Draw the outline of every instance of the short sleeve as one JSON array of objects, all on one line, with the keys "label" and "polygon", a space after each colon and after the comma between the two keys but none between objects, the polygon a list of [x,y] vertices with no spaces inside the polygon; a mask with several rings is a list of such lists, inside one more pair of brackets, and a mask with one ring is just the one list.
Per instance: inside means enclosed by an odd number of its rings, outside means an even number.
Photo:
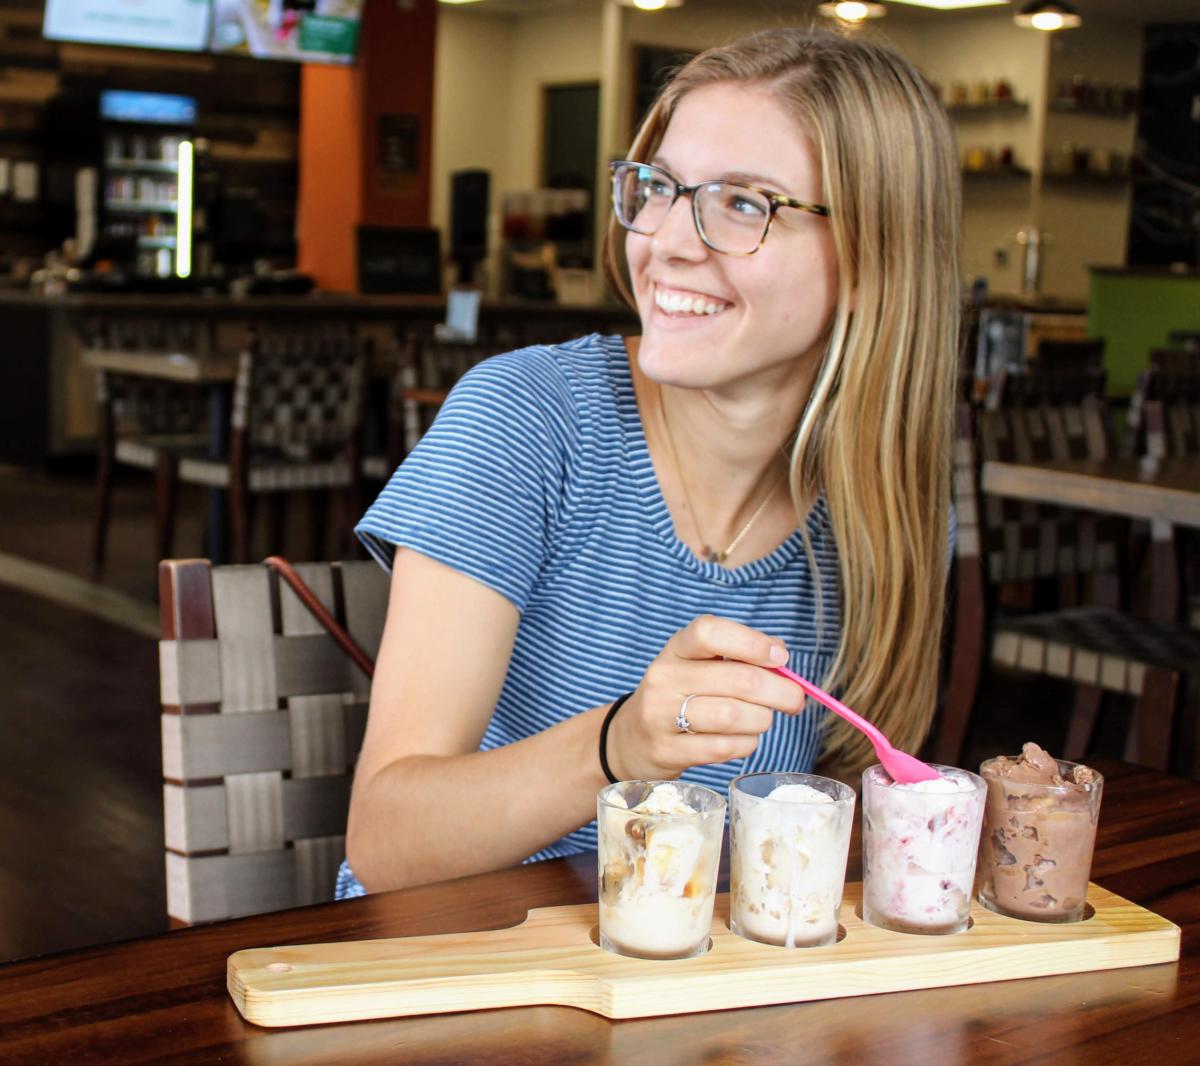
[{"label": "short sleeve", "polygon": [[431,427],[397,470],[355,529],[372,556],[390,570],[395,546],[409,547],[490,586],[523,611],[561,518],[571,456],[578,436],[573,398],[566,370],[552,348],[539,346],[493,357],[472,368],[454,387]]}]

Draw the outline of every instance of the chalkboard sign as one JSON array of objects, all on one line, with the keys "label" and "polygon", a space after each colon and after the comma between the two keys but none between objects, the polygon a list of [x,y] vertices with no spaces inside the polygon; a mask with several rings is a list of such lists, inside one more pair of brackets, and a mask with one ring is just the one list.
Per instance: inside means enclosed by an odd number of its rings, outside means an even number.
[{"label": "chalkboard sign", "polygon": [[442,266],[439,229],[425,227],[394,227],[362,226],[357,228],[358,289],[362,294],[441,294]]}]

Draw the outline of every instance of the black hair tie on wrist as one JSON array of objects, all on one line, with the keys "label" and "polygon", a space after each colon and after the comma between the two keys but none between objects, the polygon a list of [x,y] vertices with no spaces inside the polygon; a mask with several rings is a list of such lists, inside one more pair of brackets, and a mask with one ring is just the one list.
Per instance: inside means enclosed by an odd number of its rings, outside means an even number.
[{"label": "black hair tie on wrist", "polygon": [[624,703],[632,696],[634,692],[628,692],[614,700],[605,717],[599,733],[599,759],[601,767],[605,776],[610,783],[618,783],[619,779],[613,773],[608,762],[606,748],[608,731],[614,717]]}]

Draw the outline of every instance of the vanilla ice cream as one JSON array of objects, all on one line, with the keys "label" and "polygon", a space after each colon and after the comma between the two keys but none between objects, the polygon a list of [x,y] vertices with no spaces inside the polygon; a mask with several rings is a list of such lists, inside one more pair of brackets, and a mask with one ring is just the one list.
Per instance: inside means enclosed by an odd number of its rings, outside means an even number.
[{"label": "vanilla ice cream", "polygon": [[679,782],[623,782],[604,789],[598,797],[599,907],[601,945],[617,953],[648,958],[685,958],[706,951],[710,932],[726,801],[710,789]]},{"label": "vanilla ice cream", "polygon": [[738,777],[731,786],[731,880],[730,925],[732,931],[751,940],[789,947],[829,944],[837,941],[837,912],[841,901],[854,805],[854,791],[840,783],[811,775],[762,773]]}]

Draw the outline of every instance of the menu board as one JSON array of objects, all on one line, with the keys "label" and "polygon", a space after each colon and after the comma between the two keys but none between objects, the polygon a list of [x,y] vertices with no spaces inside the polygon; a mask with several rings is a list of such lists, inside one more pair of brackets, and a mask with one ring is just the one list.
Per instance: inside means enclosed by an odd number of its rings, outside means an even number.
[{"label": "menu board", "polygon": [[211,47],[213,51],[249,55],[259,58],[351,64],[356,54],[364,0],[215,0]]},{"label": "menu board", "polygon": [[210,23],[211,0],[46,0],[42,34],[48,39],[188,51],[203,51],[207,47]]}]

